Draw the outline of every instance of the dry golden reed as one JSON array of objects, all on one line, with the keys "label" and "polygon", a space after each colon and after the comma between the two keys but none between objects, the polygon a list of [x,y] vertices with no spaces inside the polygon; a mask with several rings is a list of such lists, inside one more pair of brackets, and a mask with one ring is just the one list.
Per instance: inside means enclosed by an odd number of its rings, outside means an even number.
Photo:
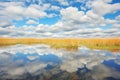
[{"label": "dry golden reed", "polygon": [[81,46],[85,46],[92,49],[104,49],[111,50],[109,49],[113,50],[111,49],[115,50],[118,49],[116,50],[120,50],[120,38],[0,38],[0,46],[5,46],[19,44],[45,44],[49,45],[54,48],[65,48],[69,50],[70,49],[76,49]]}]

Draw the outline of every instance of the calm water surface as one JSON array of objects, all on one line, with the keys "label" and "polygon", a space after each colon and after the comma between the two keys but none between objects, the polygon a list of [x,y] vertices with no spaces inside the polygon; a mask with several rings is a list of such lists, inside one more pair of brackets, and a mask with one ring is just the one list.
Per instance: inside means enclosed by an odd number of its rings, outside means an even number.
[{"label": "calm water surface", "polygon": [[120,52],[113,52],[102,50],[91,50],[85,47],[81,47],[77,50],[79,51],[67,51],[63,49],[59,49],[59,50],[52,49],[48,46],[44,45],[15,45],[13,46],[5,47],[1,47],[0,50],[0,80],[120,80]]}]

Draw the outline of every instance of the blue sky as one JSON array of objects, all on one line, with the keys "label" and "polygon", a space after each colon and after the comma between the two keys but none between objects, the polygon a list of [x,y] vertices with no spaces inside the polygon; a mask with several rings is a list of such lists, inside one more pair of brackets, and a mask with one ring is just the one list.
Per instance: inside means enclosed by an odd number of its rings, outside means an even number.
[{"label": "blue sky", "polygon": [[59,38],[63,37],[68,38],[68,37],[73,38],[80,37],[84,38],[103,37],[120,37],[120,11],[120,0],[0,0],[0,37],[35,37],[39,38],[44,37],[55,37]]}]

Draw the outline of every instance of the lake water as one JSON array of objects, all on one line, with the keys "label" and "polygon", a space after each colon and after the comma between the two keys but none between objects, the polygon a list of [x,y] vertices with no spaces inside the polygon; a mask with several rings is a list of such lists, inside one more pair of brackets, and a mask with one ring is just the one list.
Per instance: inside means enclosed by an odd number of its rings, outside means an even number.
[{"label": "lake water", "polygon": [[69,51],[64,49],[60,49],[56,50],[57,49],[51,49],[49,46],[45,45],[13,45],[15,46],[1,47],[0,50],[0,80],[120,80],[120,52],[112,52],[104,50],[91,50],[85,47],[81,47],[77,50],[79,51]]}]

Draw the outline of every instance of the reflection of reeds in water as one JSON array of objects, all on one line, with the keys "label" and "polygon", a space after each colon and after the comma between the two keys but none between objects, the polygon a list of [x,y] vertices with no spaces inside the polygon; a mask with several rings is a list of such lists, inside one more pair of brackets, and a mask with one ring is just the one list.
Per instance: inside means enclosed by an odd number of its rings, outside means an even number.
[{"label": "reflection of reeds in water", "polygon": [[73,38],[66,38],[68,39],[64,38],[63,39],[61,38],[46,38],[42,39],[30,38],[0,38],[0,46],[5,46],[19,44],[45,44],[49,45],[53,48],[59,49],[60,48],[64,48],[68,50],[78,50],[78,47],[83,46],[85,46],[91,49],[99,49],[114,50],[120,50],[120,38],[98,38],[94,39],[96,38],[91,39],[87,39],[83,38],[85,39]]},{"label": "reflection of reeds in water", "polygon": [[120,49],[112,49],[109,51],[114,52],[120,52]]},{"label": "reflection of reeds in water", "polygon": [[66,50],[71,51],[78,51],[78,46],[74,46],[70,47],[67,47]]},{"label": "reflection of reeds in water", "polygon": [[68,51],[76,51],[74,52],[78,51],[78,46],[71,46],[67,45],[69,46],[58,47],[54,47],[54,46],[50,48],[58,49],[62,48]]}]

